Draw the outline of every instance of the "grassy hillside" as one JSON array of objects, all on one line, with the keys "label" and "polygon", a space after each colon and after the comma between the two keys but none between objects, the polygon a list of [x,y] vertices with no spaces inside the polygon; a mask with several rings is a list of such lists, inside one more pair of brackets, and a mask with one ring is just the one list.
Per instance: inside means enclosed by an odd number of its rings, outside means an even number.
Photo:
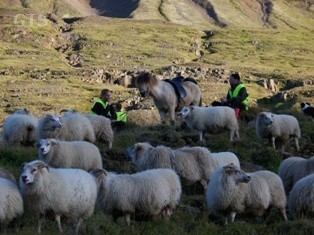
[{"label": "grassy hillside", "polygon": [[[135,88],[117,85],[116,81],[125,76],[131,77],[140,70],[150,70],[159,75],[169,76],[177,72],[195,75],[202,90],[204,106],[225,95],[228,87],[226,79],[231,71],[239,71],[250,94],[250,109],[240,117],[240,129],[241,141],[229,144],[227,132],[205,135],[206,142],[200,143],[196,131],[182,129],[179,124],[174,127],[158,125],[158,114],[154,108],[129,111],[130,121],[123,132],[115,133],[113,148],[109,150],[102,144],[98,144],[102,154],[105,168],[111,171],[133,173],[137,170],[124,153],[125,148],[137,142],[148,141],[154,145],[163,144],[174,148],[184,146],[204,146],[214,152],[231,151],[237,154],[244,170],[251,171],[265,169],[277,172],[279,164],[287,154],[308,157],[314,154],[314,135],[313,122],[300,113],[299,103],[305,101],[314,104],[314,41],[313,32],[314,28],[313,5],[306,6],[302,1],[272,1],[271,11],[266,11],[258,1],[247,0],[239,1],[190,1],[186,0],[164,1],[92,1],[100,4],[97,13],[84,8],[91,1],[23,0],[0,1],[0,97],[0,123],[4,120],[12,110],[26,106],[37,118],[46,113],[58,113],[63,109],[74,109],[85,113],[89,111],[94,99],[104,87],[112,89],[114,101],[125,101],[125,108],[135,99],[144,103],[152,100],[141,100]],[[160,219],[153,221],[133,222],[128,228],[120,218],[115,224],[97,208],[95,213],[84,225],[83,232],[87,234],[119,233],[138,234],[148,233],[153,234],[299,234],[312,234],[314,230],[312,219],[306,219],[283,222],[276,211],[272,211],[270,221],[266,223],[243,217],[238,218],[234,224],[224,227],[220,221],[214,221],[208,218],[209,213],[200,186],[184,187],[184,196],[170,221],[166,223]],[[276,151],[268,144],[259,140],[250,121],[262,110],[267,110],[295,115],[300,122],[302,137],[300,141],[301,150],[297,152],[292,140],[281,150],[281,141]],[[36,148],[4,147],[0,143],[0,164],[13,172],[18,177],[22,163],[36,158]],[[111,13],[115,12],[119,4],[124,4],[130,15],[123,18],[112,18],[99,16],[107,3],[115,3]],[[20,235],[36,232],[36,218],[26,215],[18,224]],[[261,86],[261,79],[274,79],[278,90],[274,92]],[[42,231],[55,231],[55,224],[49,220]],[[9,233],[15,233],[14,228],[8,228]],[[66,233],[71,231],[65,226]]]}]

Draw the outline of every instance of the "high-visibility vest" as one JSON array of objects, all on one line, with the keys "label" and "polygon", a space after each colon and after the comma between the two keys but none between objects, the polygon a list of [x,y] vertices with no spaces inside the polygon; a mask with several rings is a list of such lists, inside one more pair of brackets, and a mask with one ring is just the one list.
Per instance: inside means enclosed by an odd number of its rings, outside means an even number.
[{"label": "high-visibility vest", "polygon": [[[240,90],[244,87],[245,87],[241,82],[234,90],[232,93],[231,89],[230,87],[228,92],[230,97],[232,98],[236,98],[238,95]],[[245,110],[248,110],[248,97],[246,97],[242,102],[242,103],[245,107]]]},{"label": "high-visibility vest", "polygon": [[[94,102],[93,106],[93,108],[95,104],[98,103],[102,104],[102,105],[104,108],[105,110],[108,105],[108,102],[104,102],[101,98],[96,98]],[[91,108],[90,113],[95,114],[96,114],[96,113],[92,111],[92,110]]]},{"label": "high-visibility vest", "polygon": [[117,116],[117,121],[127,122],[127,113],[124,111],[118,111],[120,112],[116,112]]}]

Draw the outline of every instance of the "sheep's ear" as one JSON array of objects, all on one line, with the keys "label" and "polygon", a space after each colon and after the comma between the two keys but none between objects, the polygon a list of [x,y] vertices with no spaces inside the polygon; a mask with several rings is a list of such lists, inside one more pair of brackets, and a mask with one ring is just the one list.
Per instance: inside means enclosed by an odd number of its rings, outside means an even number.
[{"label": "sheep's ear", "polygon": [[94,177],[98,177],[103,174],[106,176],[107,176],[108,172],[106,170],[98,168],[99,169],[95,169],[89,172],[92,173],[94,175],[96,176]]},{"label": "sheep's ear", "polygon": [[137,144],[134,146],[135,152],[141,151],[139,150],[142,150],[142,148],[141,144]]},{"label": "sheep's ear", "polygon": [[232,163],[229,164],[223,167],[225,173],[229,174],[233,172],[234,170],[234,166],[236,166]]},{"label": "sheep's ear", "polygon": [[20,170],[21,170],[22,173],[24,167],[27,163],[28,162],[24,162],[22,165]]},{"label": "sheep's ear", "polygon": [[36,166],[38,170],[45,168],[48,170],[46,171],[49,171],[49,167],[48,164],[42,161],[38,161],[35,165]]},{"label": "sheep's ear", "polygon": [[50,144],[53,145],[57,145],[58,143],[59,142],[55,139],[50,139]]},{"label": "sheep's ear", "polygon": [[189,107],[190,111],[194,110],[194,106],[191,106]]}]

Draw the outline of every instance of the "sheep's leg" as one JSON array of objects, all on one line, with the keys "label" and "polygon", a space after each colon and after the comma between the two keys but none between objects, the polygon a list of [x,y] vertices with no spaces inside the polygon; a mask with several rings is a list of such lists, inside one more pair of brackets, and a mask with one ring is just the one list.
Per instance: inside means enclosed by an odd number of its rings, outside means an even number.
[{"label": "sheep's leg", "polygon": [[39,214],[38,221],[38,229],[37,230],[40,235],[41,231],[41,229],[43,222],[44,224],[45,219],[45,215],[41,214]]},{"label": "sheep's leg", "polygon": [[224,225],[228,225],[228,217],[226,217],[228,216],[224,217],[224,223],[223,221]]},{"label": "sheep's leg", "polygon": [[297,150],[298,152],[300,148],[299,146],[299,142],[297,137],[294,137]]},{"label": "sheep's leg", "polygon": [[229,218],[228,218],[231,223],[233,223],[236,215],[236,212],[232,212],[229,214]]},{"label": "sheep's leg", "polygon": [[204,137],[202,136],[204,136],[204,132],[203,131],[199,131],[199,137],[200,141],[204,142],[202,141],[204,141]]},{"label": "sheep's leg", "polygon": [[58,229],[60,233],[63,232],[61,224],[61,219],[60,215],[57,215],[56,213],[55,217],[56,223],[57,221]]},{"label": "sheep's leg", "polygon": [[128,213],[124,216],[125,218],[126,223],[129,227],[130,225],[130,221],[131,221],[130,217],[130,213]]},{"label": "sheep's leg", "polygon": [[230,142],[233,142],[235,133],[233,130],[230,130]]},{"label": "sheep's leg", "polygon": [[79,218],[77,224],[75,231],[75,234],[78,234],[80,227],[83,221],[83,219],[81,218]]},{"label": "sheep's leg", "polygon": [[235,132],[235,133],[237,140],[240,140],[239,130],[237,129]]},{"label": "sheep's leg", "polygon": [[283,207],[284,208],[279,208],[279,209],[281,213],[282,218],[286,221],[288,221],[286,211],[287,210]]},{"label": "sheep's leg", "polygon": [[275,145],[275,141],[276,137],[271,137],[271,140],[273,148],[276,149]]},{"label": "sheep's leg", "polygon": [[206,180],[205,179],[201,179],[200,182],[204,189],[205,194],[207,189],[207,184],[208,184]]}]

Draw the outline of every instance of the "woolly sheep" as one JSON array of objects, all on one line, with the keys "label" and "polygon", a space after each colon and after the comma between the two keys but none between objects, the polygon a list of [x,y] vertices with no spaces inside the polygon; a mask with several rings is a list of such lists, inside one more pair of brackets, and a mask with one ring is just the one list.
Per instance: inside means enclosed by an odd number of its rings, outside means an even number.
[{"label": "woolly sheep", "polygon": [[143,143],[137,143],[127,149],[126,154],[132,158],[132,162],[139,168],[142,170],[157,168],[171,168],[177,172],[184,184],[188,185],[193,183],[200,182],[204,189],[206,190],[207,185],[211,175],[214,170],[215,169],[222,164],[224,165],[232,162],[238,166],[240,166],[238,158],[235,155],[231,156],[227,154],[223,156],[216,157],[210,153],[209,149],[202,147],[185,147],[174,150],[165,146],[152,147],[149,143],[145,142]]},{"label": "woolly sheep", "polygon": [[298,181],[293,188],[291,192],[289,197],[288,204],[289,212],[292,218],[300,218],[308,216],[314,216],[314,174],[311,174],[307,176]]},{"label": "woolly sheep", "polygon": [[205,107],[193,106],[186,106],[178,113],[182,118],[189,128],[199,130],[199,135],[200,141],[203,141],[203,137],[205,130],[210,131],[214,130],[217,128],[224,128],[229,130],[230,136],[230,141],[232,142],[235,136],[239,140],[239,130],[238,122],[236,118],[234,109],[226,106]]},{"label": "woolly sheep", "polygon": [[4,178],[9,180],[15,183],[16,183],[16,180],[13,174],[8,170],[0,166],[0,178]]},{"label": "woolly sheep", "polygon": [[54,139],[40,139],[38,146],[38,158],[43,161],[44,161],[49,165],[53,167],[60,168],[80,168],[88,171],[99,168],[103,168],[102,159],[100,152],[97,146],[89,142],[83,141],[61,141]]},{"label": "woolly sheep", "polygon": [[259,171],[248,174],[241,170],[233,164],[228,164],[228,165],[221,167],[214,172],[210,180],[206,194],[206,199],[207,205],[213,214],[217,215],[221,214],[224,218],[224,223],[233,222],[236,214],[250,213],[259,216],[268,215],[271,207],[273,206],[279,209],[283,218],[287,221],[285,205],[286,207],[286,198],[282,182],[279,176],[269,171]]},{"label": "woolly sheep", "polygon": [[290,192],[296,182],[306,176],[310,174],[314,173],[314,156],[308,159],[307,159],[300,157],[291,157],[287,158],[280,163],[278,170],[278,174],[282,180],[285,188],[286,195],[289,195]]},{"label": "woolly sheep", "polygon": [[117,220],[118,216],[124,216],[127,225],[130,225],[130,215],[139,212],[147,216],[154,217],[161,215],[166,219],[169,219],[173,211],[180,201],[181,193],[181,187],[178,175],[172,169],[154,169],[138,173],[132,174],[116,174],[102,170],[93,172],[97,176],[98,186],[98,201],[100,206],[103,211],[112,214],[115,221]]},{"label": "woolly sheep", "polygon": [[14,176],[7,170],[1,167],[0,168],[0,220],[0,224],[8,223],[14,219],[19,217],[23,214],[24,210],[23,204],[23,200],[15,180]]},{"label": "woolly sheep", "polygon": [[112,147],[114,135],[112,128],[111,121],[109,118],[107,118],[104,116],[93,114],[82,114],[89,119],[93,127],[96,137],[97,140],[101,142],[107,143],[109,148],[111,149]]},{"label": "woolly sheep", "polygon": [[[99,142],[107,143],[109,148],[110,148],[111,150],[113,141],[114,135],[110,119],[104,116],[93,114],[81,114],[83,115],[87,118],[88,118],[92,125],[96,138]],[[77,113],[77,111],[75,110],[63,110],[60,112],[64,112],[63,116],[65,116]]]},{"label": "woolly sheep", "polygon": [[49,167],[45,162],[37,160],[26,163],[23,165],[19,183],[22,195],[27,208],[33,213],[38,214],[38,233],[40,233],[43,220],[40,216],[45,214],[46,212],[50,212],[54,214],[58,226],[59,232],[62,232],[61,221],[61,217],[67,217],[76,224],[76,233],[78,233],[80,226],[84,219],[90,217],[93,213],[97,195],[97,187],[95,179],[92,175],[85,171],[80,169],[57,169]]},{"label": "woolly sheep", "polygon": [[32,146],[35,144],[36,140],[36,129],[38,125],[38,120],[37,118],[33,116],[28,114],[24,109],[19,109],[14,112],[5,119],[3,126],[3,139],[5,143],[5,144],[10,146],[15,145]]},{"label": "woolly sheep", "polygon": [[38,140],[43,139],[49,138],[53,138],[68,141],[83,140],[94,143],[96,139],[94,131],[92,126],[90,122],[87,118],[80,114],[65,115],[61,117],[59,115],[51,114],[47,114],[40,119],[37,130],[37,136]]},{"label": "woolly sheep", "polygon": [[290,137],[294,137],[297,150],[299,150],[299,140],[301,137],[301,133],[298,120],[294,117],[290,115],[280,115],[274,114],[270,112],[262,112],[258,114],[256,121],[256,133],[258,137],[262,139],[266,138],[270,139],[274,148],[276,148],[275,143],[275,139],[278,137],[283,138]]}]

